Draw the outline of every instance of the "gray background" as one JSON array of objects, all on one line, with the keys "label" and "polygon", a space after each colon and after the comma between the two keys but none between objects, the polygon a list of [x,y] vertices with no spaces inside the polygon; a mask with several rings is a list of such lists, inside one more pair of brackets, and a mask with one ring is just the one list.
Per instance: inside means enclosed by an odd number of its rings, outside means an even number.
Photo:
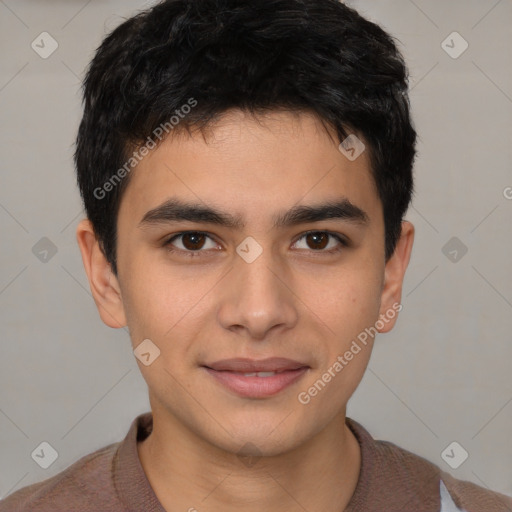
[{"label": "gray background", "polygon": [[[511,157],[512,71],[512,0],[356,1],[347,2],[397,36],[411,71],[411,99],[416,127],[420,136],[415,174],[417,193],[407,218],[416,225],[417,237],[405,284],[402,314],[395,330],[379,337],[367,373],[349,405],[348,415],[360,421],[376,438],[389,440],[430,460],[455,475],[512,496],[512,382],[511,376],[512,240],[512,188]],[[73,231],[82,214],[72,163],[73,143],[81,113],[80,78],[94,51],[107,31],[150,2],[132,0],[62,1],[0,0],[0,34],[1,44],[0,97],[2,144],[0,202],[0,311],[2,342],[0,365],[0,497],[58,473],[85,454],[123,438],[136,414],[149,410],[146,385],[139,372],[126,331],[109,329],[102,323],[92,300]],[[30,456],[43,440],[51,444],[60,455],[48,469],[41,469]],[[470,455],[458,469],[451,469],[440,455],[452,441],[457,441]],[[50,33],[60,46],[51,56],[43,60],[30,46],[43,30]],[[470,44],[459,58],[451,58],[440,44],[455,30]],[[40,253],[49,241],[38,242],[47,236],[58,252]],[[461,49],[461,40],[447,39],[452,52]]]}]

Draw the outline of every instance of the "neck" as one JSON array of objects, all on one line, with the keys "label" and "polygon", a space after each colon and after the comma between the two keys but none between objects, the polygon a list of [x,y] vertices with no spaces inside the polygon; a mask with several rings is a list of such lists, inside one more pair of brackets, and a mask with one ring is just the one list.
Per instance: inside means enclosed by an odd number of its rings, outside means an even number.
[{"label": "neck", "polygon": [[147,477],[158,499],[167,512],[185,510],[201,512],[205,510],[229,512],[242,510],[252,512],[264,510],[271,512],[284,510],[313,512],[327,510],[344,511],[356,487],[360,469],[361,459],[359,444],[350,430],[345,424],[345,410],[323,430],[297,448],[280,455],[249,460],[244,465],[236,454],[226,452],[200,439],[181,424],[161,424],[157,418],[161,417],[153,411],[153,431],[145,441],[138,443],[139,458]]}]

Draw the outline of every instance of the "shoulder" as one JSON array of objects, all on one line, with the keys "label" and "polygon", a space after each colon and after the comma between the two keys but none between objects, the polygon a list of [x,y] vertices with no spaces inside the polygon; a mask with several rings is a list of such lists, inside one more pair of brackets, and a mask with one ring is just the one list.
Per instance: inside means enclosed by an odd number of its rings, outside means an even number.
[{"label": "shoulder", "polygon": [[100,507],[95,509],[104,511],[115,510],[105,500],[105,496],[115,496],[112,480],[112,463],[120,443],[118,442],[104,447],[83,457],[61,472],[45,480],[27,486],[7,496],[4,500],[0,501],[0,512],[19,512],[24,511],[38,512],[79,511],[94,508],[95,504]]},{"label": "shoulder", "polygon": [[441,472],[441,478],[455,505],[461,510],[469,512],[512,512],[512,498],[503,494],[489,490],[485,488],[468,481],[456,479],[446,472]]},{"label": "shoulder", "polygon": [[369,510],[374,511],[391,510],[441,512],[512,512],[512,498],[464,480],[458,480],[427,459],[402,448],[389,441],[375,440],[366,429],[352,419],[347,418],[347,423],[356,437],[361,447],[362,463],[358,485],[354,499],[354,505],[349,511]]},{"label": "shoulder", "polygon": [[404,449],[392,443],[384,441],[375,441],[378,449],[382,451],[383,457],[388,461],[385,465],[391,473],[397,475],[404,488],[419,495],[434,487],[440,503],[440,512],[512,512],[512,498],[497,492],[488,489],[468,481],[457,479],[428,460]]}]

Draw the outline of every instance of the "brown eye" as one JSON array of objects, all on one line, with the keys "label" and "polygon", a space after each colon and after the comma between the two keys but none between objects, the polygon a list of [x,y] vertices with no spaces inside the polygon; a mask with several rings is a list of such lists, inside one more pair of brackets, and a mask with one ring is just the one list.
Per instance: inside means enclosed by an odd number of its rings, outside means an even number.
[{"label": "brown eye", "polygon": [[327,245],[329,240],[329,236],[325,233],[321,232],[315,233],[310,233],[306,235],[306,240],[309,246],[316,250],[320,249],[324,249]]},{"label": "brown eye", "polygon": [[331,253],[340,251],[346,247],[348,247],[348,244],[342,236],[325,231],[311,231],[304,234],[296,241],[295,245],[304,239],[306,247],[298,247],[301,249],[308,249],[314,252],[318,252]]},{"label": "brown eye", "polygon": [[[208,249],[212,249],[216,247],[216,245],[210,236],[202,232],[188,231],[190,232],[183,232],[175,235],[170,238],[164,243],[164,247],[170,252],[182,253],[188,256],[199,256]],[[210,246],[207,246],[208,241],[210,241]],[[181,244],[179,241],[181,238]]]},{"label": "brown eye", "polygon": [[201,233],[197,233],[193,232],[194,233],[186,233],[182,235],[182,243],[185,248],[189,250],[197,250],[202,248],[204,244],[205,239],[205,235]]}]

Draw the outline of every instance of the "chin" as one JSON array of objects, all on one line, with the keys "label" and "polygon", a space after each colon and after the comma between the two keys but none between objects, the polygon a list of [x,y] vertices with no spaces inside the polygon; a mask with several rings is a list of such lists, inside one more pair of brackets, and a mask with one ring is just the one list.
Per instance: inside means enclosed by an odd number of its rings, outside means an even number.
[{"label": "chin", "polygon": [[[305,425],[301,422],[292,424],[287,420],[296,416],[292,413],[283,413],[284,409],[280,409],[278,413],[265,415],[258,413],[250,414],[246,413],[239,417],[239,421],[233,420],[227,430],[233,435],[229,436],[223,429],[220,433],[224,441],[216,444],[222,449],[241,456],[276,456],[290,451],[304,443],[310,437],[304,430]],[[300,423],[300,431],[297,429]]]}]

